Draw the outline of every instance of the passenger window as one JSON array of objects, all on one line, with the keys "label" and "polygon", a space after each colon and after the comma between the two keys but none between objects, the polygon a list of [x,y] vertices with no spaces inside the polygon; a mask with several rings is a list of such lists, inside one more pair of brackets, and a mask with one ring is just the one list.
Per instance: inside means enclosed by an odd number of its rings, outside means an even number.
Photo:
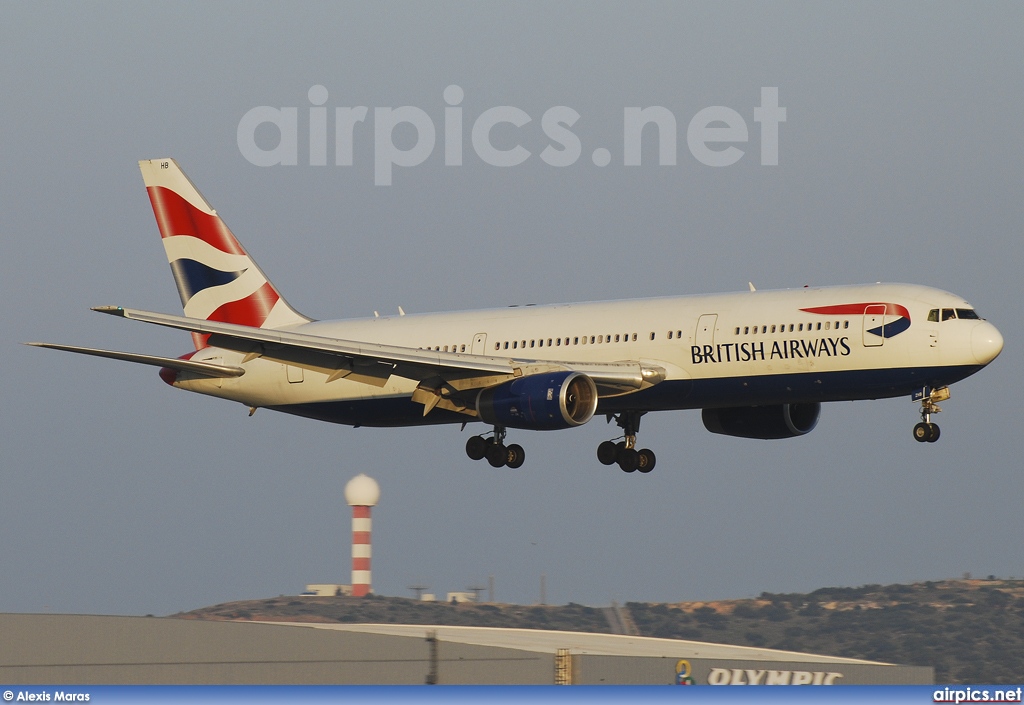
[{"label": "passenger window", "polygon": [[621,335],[617,334],[615,336],[615,342],[620,342],[620,336]]},{"label": "passenger window", "polygon": [[769,326],[765,325],[763,326],[762,327],[762,333],[767,333],[768,329],[768,327]]},{"label": "passenger window", "polygon": [[743,332],[745,335],[749,333],[749,327],[745,326],[743,330]]},{"label": "passenger window", "polygon": [[496,342],[494,348],[495,350],[499,350],[500,348],[500,343],[498,342]]},{"label": "passenger window", "polygon": [[464,353],[466,349],[465,343],[460,346],[460,352]]},{"label": "passenger window", "polygon": [[673,336],[673,332],[672,331],[668,331],[667,336],[669,340],[672,340]]},{"label": "passenger window", "polygon": [[578,344],[579,340],[579,338],[578,337],[574,338],[573,344],[575,345]]},{"label": "passenger window", "polygon": [[632,341],[635,342],[637,341],[637,334],[635,333],[633,334],[632,335]]},{"label": "passenger window", "polygon": [[535,346],[535,340],[530,340],[530,348],[534,348]]},{"label": "passenger window", "polygon": [[794,330],[794,324],[789,324],[789,332],[793,332]]},{"label": "passenger window", "polygon": [[509,342],[507,341],[505,341],[503,346],[505,350],[509,348]]},{"label": "passenger window", "polygon": [[513,349],[517,349],[518,343],[518,341],[513,341],[512,345]]},{"label": "passenger window", "polygon": [[817,330],[821,330],[822,328],[822,324],[823,323],[819,322],[817,324]]},{"label": "passenger window", "polygon": [[771,333],[775,333],[776,331],[776,326],[774,323],[771,327]]},{"label": "passenger window", "polygon": [[653,341],[654,341],[656,337],[656,333],[655,332],[651,332],[650,335],[650,340]]},{"label": "passenger window", "polygon": [[552,339],[547,339],[547,345],[550,347],[552,344]]},{"label": "passenger window", "polygon": [[826,321],[825,324],[825,330],[829,330],[830,328],[830,322]]},{"label": "passenger window", "polygon": [[844,321],[844,329],[848,329],[849,327],[849,321],[847,320],[848,321]]},{"label": "passenger window", "polygon": [[740,327],[737,326],[735,329],[735,335],[739,335],[740,333]]},{"label": "passenger window", "polygon": [[798,325],[798,331],[803,331],[803,323],[802,323]]}]

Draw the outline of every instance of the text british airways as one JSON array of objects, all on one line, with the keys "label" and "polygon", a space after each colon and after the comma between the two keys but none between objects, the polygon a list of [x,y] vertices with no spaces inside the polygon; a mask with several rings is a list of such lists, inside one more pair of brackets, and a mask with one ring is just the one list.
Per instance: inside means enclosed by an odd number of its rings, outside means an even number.
[{"label": "text british airways", "polygon": [[767,341],[732,343],[726,343],[714,345],[691,346],[691,356],[693,364],[760,361],[766,360],[845,356],[850,355],[849,338],[845,336],[840,338],[824,338],[809,340],[796,339],[771,341],[769,349]]}]

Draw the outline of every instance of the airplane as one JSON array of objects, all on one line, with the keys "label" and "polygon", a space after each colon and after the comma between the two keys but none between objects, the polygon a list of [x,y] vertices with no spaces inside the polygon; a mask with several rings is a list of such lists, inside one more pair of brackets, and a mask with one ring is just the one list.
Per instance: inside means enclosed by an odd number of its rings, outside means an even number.
[{"label": "airplane", "polygon": [[1000,332],[959,295],[912,283],[820,287],[734,293],[500,308],[461,312],[413,314],[342,320],[313,320],[291,307],[172,158],[139,162],[185,316],[103,305],[92,310],[128,319],[191,332],[195,350],[176,358],[46,343],[32,345],[156,366],[163,381],[173,387],[240,402],[253,414],[259,407],[344,425],[387,427],[482,422],[493,430],[468,438],[465,453],[494,467],[520,468],[526,459],[522,445],[506,442],[508,429],[555,430],[581,426],[599,415],[616,422],[622,434],[597,446],[598,462],[629,472],[649,473],[657,464],[654,452],[636,447],[641,417],[655,411],[701,409],[704,426],[713,433],[752,439],[780,439],[805,435],[815,428],[824,402],[909,396],[922,407],[912,435],[918,442],[936,442],[941,432],[931,418],[949,396],[949,386],[981,370],[998,356],[1004,344]]}]

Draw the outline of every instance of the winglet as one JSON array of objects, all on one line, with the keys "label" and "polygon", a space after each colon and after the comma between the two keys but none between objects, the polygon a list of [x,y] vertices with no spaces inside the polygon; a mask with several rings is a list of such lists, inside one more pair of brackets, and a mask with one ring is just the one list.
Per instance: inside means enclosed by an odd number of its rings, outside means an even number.
[{"label": "winglet", "polygon": [[98,312],[124,317],[125,315],[123,307],[117,306],[99,306],[95,307],[92,307],[91,310]]}]

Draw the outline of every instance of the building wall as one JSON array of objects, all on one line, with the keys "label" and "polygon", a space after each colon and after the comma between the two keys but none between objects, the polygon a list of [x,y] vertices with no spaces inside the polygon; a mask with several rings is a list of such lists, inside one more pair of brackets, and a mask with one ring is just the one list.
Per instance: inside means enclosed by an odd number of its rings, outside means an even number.
[{"label": "building wall", "polygon": [[[555,677],[555,653],[531,643],[522,649],[438,641],[436,665],[431,662],[430,644],[421,636],[400,636],[271,624],[135,617],[0,614],[0,682],[35,684],[423,684],[435,666],[439,684],[553,684]],[[695,659],[686,661],[696,684],[765,681],[772,670],[774,679],[815,679],[846,684],[933,683],[933,670],[928,668],[846,663]],[[671,684],[681,663],[677,658],[575,654],[571,656],[571,681],[576,684]]]},{"label": "building wall", "polygon": [[[5,615],[0,615],[0,682],[31,684],[424,684],[431,665],[428,644],[424,639],[329,631],[287,626],[157,618],[66,615]],[[553,656],[541,653],[443,642],[439,644],[438,669],[440,683],[483,684],[493,683],[542,684],[553,682]]]},{"label": "building wall", "polygon": [[[695,685],[749,685],[753,680],[757,685],[778,684],[799,684],[803,681],[825,685],[858,684],[932,684],[934,680],[934,669],[930,667],[898,666],[862,664],[706,659],[685,659]],[[573,683],[578,684],[671,684],[675,682],[677,670],[685,667],[680,664],[680,659],[669,658],[592,655],[575,655],[573,667]]]}]

